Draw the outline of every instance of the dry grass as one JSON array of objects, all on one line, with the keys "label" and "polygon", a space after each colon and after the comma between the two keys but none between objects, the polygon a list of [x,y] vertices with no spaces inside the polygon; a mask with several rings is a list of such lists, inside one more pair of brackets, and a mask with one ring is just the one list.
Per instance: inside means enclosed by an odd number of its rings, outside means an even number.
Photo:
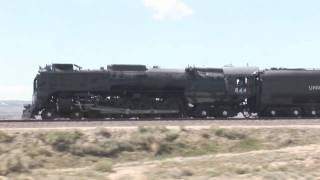
[{"label": "dry grass", "polygon": [[39,135],[39,138],[44,142],[47,144],[51,145],[53,148],[59,151],[67,151],[70,147],[71,145],[75,144],[77,140],[81,138],[82,134],[81,132],[77,131],[67,132],[69,131],[52,131],[54,132],[44,133]]},{"label": "dry grass", "polygon": [[103,160],[105,161],[100,161],[95,164],[94,166],[94,170],[102,172],[111,172],[112,170],[112,161],[108,160]]},{"label": "dry grass", "polygon": [[[306,156],[291,154],[292,156],[273,150],[299,147],[312,144],[318,144],[320,140],[320,132],[316,129],[286,129],[224,129],[214,128],[198,130],[194,130],[181,127],[177,129],[140,127],[136,130],[130,131],[119,130],[115,131],[102,128],[86,131],[70,131],[66,130],[60,131],[38,131],[22,133],[18,132],[0,132],[0,175],[6,176],[10,179],[25,178],[44,179],[103,179],[111,173],[117,173],[119,163],[142,161],[146,162],[157,160],[163,163],[153,164],[158,168],[150,168],[145,175],[157,179],[173,179],[177,178],[184,179],[193,179],[200,176],[225,178],[230,177],[275,177],[271,172],[282,176],[295,170],[313,172],[318,168],[315,162],[320,163],[316,155],[310,159]],[[305,169],[299,167],[304,164],[298,162],[303,162],[311,165]],[[174,160],[166,163],[164,162],[176,157],[180,157],[178,163]],[[188,161],[188,157],[197,157],[194,161]],[[260,153],[253,153],[266,151],[266,154]]]},{"label": "dry grass", "polygon": [[105,138],[109,138],[113,135],[112,134],[108,129],[103,128],[99,128],[95,134],[98,136],[101,136]]},{"label": "dry grass", "polygon": [[307,146],[285,148],[278,150],[256,151],[241,153],[224,154],[215,156],[205,156],[194,158],[187,158],[177,161],[173,159],[173,160],[160,163],[156,166],[150,168],[146,176],[149,179],[164,179],[177,178],[172,175],[171,169],[192,169],[192,176],[187,178],[180,176],[179,179],[319,179],[320,175],[319,171],[316,169],[320,168],[320,145],[309,145]]},{"label": "dry grass", "polygon": [[9,135],[6,133],[2,131],[0,131],[0,143],[8,143],[13,141],[14,137],[14,136]]},{"label": "dry grass", "polygon": [[221,129],[214,129],[214,132],[216,136],[226,138],[230,140],[234,140],[243,139],[247,138],[247,134],[241,133],[233,130],[229,130],[223,129],[219,128]]}]

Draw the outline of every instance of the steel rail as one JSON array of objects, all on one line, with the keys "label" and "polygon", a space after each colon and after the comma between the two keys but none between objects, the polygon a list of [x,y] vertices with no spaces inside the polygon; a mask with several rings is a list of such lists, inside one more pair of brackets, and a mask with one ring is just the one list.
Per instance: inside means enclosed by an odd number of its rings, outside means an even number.
[{"label": "steel rail", "polygon": [[22,122],[20,123],[29,122],[97,122],[106,121],[104,122],[130,121],[134,122],[135,121],[268,121],[289,120],[315,120],[320,119],[319,117],[303,117],[299,118],[293,117],[263,117],[261,118],[123,118],[105,119],[101,118],[93,119],[55,119],[51,120],[31,119],[8,119],[0,120],[0,123],[8,123],[12,122],[17,123]]}]

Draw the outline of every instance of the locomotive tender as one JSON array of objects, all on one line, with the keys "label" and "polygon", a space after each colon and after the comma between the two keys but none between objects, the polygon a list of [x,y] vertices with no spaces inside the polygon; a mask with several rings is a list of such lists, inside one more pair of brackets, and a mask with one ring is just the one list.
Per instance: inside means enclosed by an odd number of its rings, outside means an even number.
[{"label": "locomotive tender", "polygon": [[40,115],[42,119],[67,118],[75,119],[88,118],[152,117],[193,117],[197,118],[216,117],[232,117],[240,113],[247,115],[254,114],[261,116],[317,116],[320,112],[320,71],[316,70],[294,69],[273,69],[261,71],[255,67],[242,67],[204,68],[188,67],[184,69],[162,69],[158,67],[148,68],[143,65],[109,65],[106,69],[102,68],[98,70],[82,70],[79,66],[71,64],[53,64],[40,69],[34,80],[34,90],[32,104],[24,107],[23,118],[34,118]]}]

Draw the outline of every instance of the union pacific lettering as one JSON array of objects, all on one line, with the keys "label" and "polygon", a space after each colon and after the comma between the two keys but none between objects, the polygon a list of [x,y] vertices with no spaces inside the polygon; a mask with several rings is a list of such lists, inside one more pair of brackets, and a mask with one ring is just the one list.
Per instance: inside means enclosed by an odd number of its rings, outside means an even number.
[{"label": "union pacific lettering", "polygon": [[320,91],[320,85],[309,85],[308,87],[309,91]]}]

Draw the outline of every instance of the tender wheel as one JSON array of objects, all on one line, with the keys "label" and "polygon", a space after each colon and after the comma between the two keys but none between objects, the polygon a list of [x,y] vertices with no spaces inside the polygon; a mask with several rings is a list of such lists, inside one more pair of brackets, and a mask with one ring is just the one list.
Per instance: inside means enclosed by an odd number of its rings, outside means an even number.
[{"label": "tender wheel", "polygon": [[207,111],[206,110],[202,110],[201,112],[200,110],[200,114],[202,117],[206,117],[207,115]]},{"label": "tender wheel", "polygon": [[197,118],[204,118],[208,116],[208,112],[206,110],[202,109],[199,109],[195,111],[193,116]]},{"label": "tender wheel", "polygon": [[271,116],[273,117],[277,116],[277,111],[274,109],[272,109],[269,111]]},{"label": "tender wheel", "polygon": [[222,110],[221,113],[222,117],[228,117],[229,115],[229,111],[226,109]]},{"label": "tender wheel", "polygon": [[232,114],[230,110],[231,109],[224,108],[219,110],[218,109],[216,116],[216,117],[220,117],[225,118],[230,117]]},{"label": "tender wheel", "polygon": [[304,111],[304,114],[309,117],[315,117],[319,115],[318,111],[315,109],[308,109]]},{"label": "tender wheel", "polygon": [[75,110],[71,113],[71,117],[70,115],[71,119],[79,119],[83,118],[83,113],[79,110]]},{"label": "tender wheel", "polygon": [[301,116],[301,110],[297,108],[295,108],[291,110],[291,112],[294,117],[297,117]]},{"label": "tender wheel", "polygon": [[206,107],[204,106],[198,105],[200,106],[195,107],[197,108],[192,112],[194,113],[192,113],[194,117],[199,118],[204,118],[208,116],[209,114],[209,113]]},{"label": "tender wheel", "polygon": [[317,111],[315,110],[311,110],[310,113],[312,116],[317,116]]},{"label": "tender wheel", "polygon": [[49,110],[43,110],[41,114],[41,118],[44,120],[51,120],[55,118],[56,116],[56,114],[54,110],[47,109]]}]

